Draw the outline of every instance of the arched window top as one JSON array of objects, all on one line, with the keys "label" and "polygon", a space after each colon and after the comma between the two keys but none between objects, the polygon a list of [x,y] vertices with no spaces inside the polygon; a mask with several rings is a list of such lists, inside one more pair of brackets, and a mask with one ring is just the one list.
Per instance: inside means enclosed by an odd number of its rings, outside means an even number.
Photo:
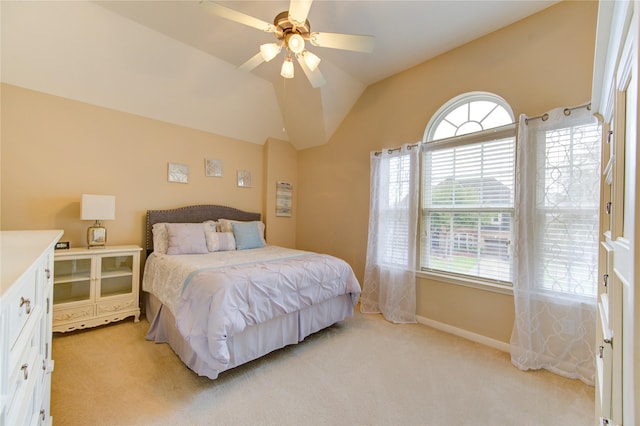
[{"label": "arched window top", "polygon": [[494,94],[486,92],[470,92],[455,97],[442,106],[431,119],[426,128],[423,141],[427,142],[476,132],[514,123],[514,117],[510,106],[504,99]]}]

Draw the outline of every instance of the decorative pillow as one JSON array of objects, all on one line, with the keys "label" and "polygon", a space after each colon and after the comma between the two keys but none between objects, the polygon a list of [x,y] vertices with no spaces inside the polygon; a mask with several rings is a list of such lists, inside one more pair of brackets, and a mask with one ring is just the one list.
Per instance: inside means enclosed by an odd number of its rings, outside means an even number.
[{"label": "decorative pillow", "polygon": [[224,219],[218,219],[219,227],[219,232],[233,232],[232,223],[254,223],[257,225],[260,236],[264,245],[266,245],[266,241],[264,237],[265,230],[265,226],[263,222],[259,221],[249,222],[232,220]]},{"label": "decorative pillow", "polygon": [[218,251],[215,247],[217,247],[217,238],[216,234],[219,232],[217,230],[218,226],[217,222],[213,221],[205,221],[203,223],[204,229],[207,248],[209,252]]},{"label": "decorative pillow", "polygon": [[167,223],[166,225],[168,236],[169,245],[166,253],[170,255],[185,254],[197,254],[208,253],[203,223]]},{"label": "decorative pillow", "polygon": [[166,223],[157,223],[152,225],[153,242],[154,252],[161,254],[167,254],[168,244],[168,235],[166,227]]},{"label": "decorative pillow", "polygon": [[210,252],[223,251],[227,251],[236,250],[236,243],[233,232],[217,232],[215,233],[211,233],[206,235],[207,243],[207,247]]},{"label": "decorative pillow", "polygon": [[237,250],[257,248],[263,247],[265,245],[260,233],[257,222],[232,222],[233,233],[236,243]]},{"label": "decorative pillow", "polygon": [[219,232],[219,225],[217,221],[209,220],[206,221],[202,223],[205,225],[205,231],[208,230],[210,230],[214,232]]}]

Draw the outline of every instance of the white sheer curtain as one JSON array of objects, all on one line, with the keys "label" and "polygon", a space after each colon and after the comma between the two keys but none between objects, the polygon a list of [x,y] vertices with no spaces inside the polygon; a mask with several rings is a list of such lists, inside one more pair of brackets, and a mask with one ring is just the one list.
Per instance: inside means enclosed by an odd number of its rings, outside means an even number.
[{"label": "white sheer curtain", "polygon": [[382,313],[386,320],[397,323],[415,323],[416,296],[415,291],[416,245],[418,217],[419,179],[419,148],[414,145],[405,145],[400,149],[393,150],[383,149],[379,154],[371,153],[370,209],[367,254],[363,290],[361,296],[361,313]]},{"label": "white sheer curtain", "polygon": [[588,384],[594,384],[597,275],[599,234],[598,219],[600,165],[600,127],[587,108],[572,109],[557,109],[549,112],[544,119],[528,119],[521,115],[518,129],[515,217],[514,223],[515,235],[514,295],[516,316],[511,342],[511,358],[514,365],[523,370],[544,368],[566,377],[577,378]]}]

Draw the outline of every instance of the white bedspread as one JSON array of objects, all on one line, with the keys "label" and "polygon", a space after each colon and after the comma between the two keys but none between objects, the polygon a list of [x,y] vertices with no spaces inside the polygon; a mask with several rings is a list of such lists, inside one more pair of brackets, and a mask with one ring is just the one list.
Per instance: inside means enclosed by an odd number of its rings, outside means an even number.
[{"label": "white bedspread", "polygon": [[213,368],[225,369],[229,362],[229,354],[226,340],[249,326],[296,311],[340,295],[350,294],[355,307],[360,293],[360,286],[350,266],[344,261],[332,256],[282,248],[275,246],[267,246],[260,249],[220,252],[198,255],[185,255],[173,256],[152,254],[146,261],[143,283],[143,289],[156,295],[171,311],[176,319],[178,329],[198,355]]}]

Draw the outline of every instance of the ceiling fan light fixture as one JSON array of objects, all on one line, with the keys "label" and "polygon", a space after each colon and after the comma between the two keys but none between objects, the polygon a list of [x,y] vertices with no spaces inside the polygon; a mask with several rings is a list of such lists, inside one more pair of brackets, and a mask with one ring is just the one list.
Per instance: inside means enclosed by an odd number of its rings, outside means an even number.
[{"label": "ceiling fan light fixture", "polygon": [[267,63],[280,53],[281,49],[281,45],[277,43],[268,43],[260,46],[260,51],[263,58]]},{"label": "ceiling fan light fixture", "polygon": [[301,53],[304,50],[305,44],[303,37],[299,34],[293,33],[287,36],[286,40],[288,48],[294,53],[297,54]]},{"label": "ceiling fan light fixture", "polygon": [[287,56],[284,61],[282,65],[281,72],[281,76],[285,78],[289,78],[289,79],[294,77],[294,66],[290,56]]},{"label": "ceiling fan light fixture", "polygon": [[303,50],[302,55],[303,59],[310,71],[315,71],[317,68],[321,60],[318,56],[311,52],[307,50]]}]

